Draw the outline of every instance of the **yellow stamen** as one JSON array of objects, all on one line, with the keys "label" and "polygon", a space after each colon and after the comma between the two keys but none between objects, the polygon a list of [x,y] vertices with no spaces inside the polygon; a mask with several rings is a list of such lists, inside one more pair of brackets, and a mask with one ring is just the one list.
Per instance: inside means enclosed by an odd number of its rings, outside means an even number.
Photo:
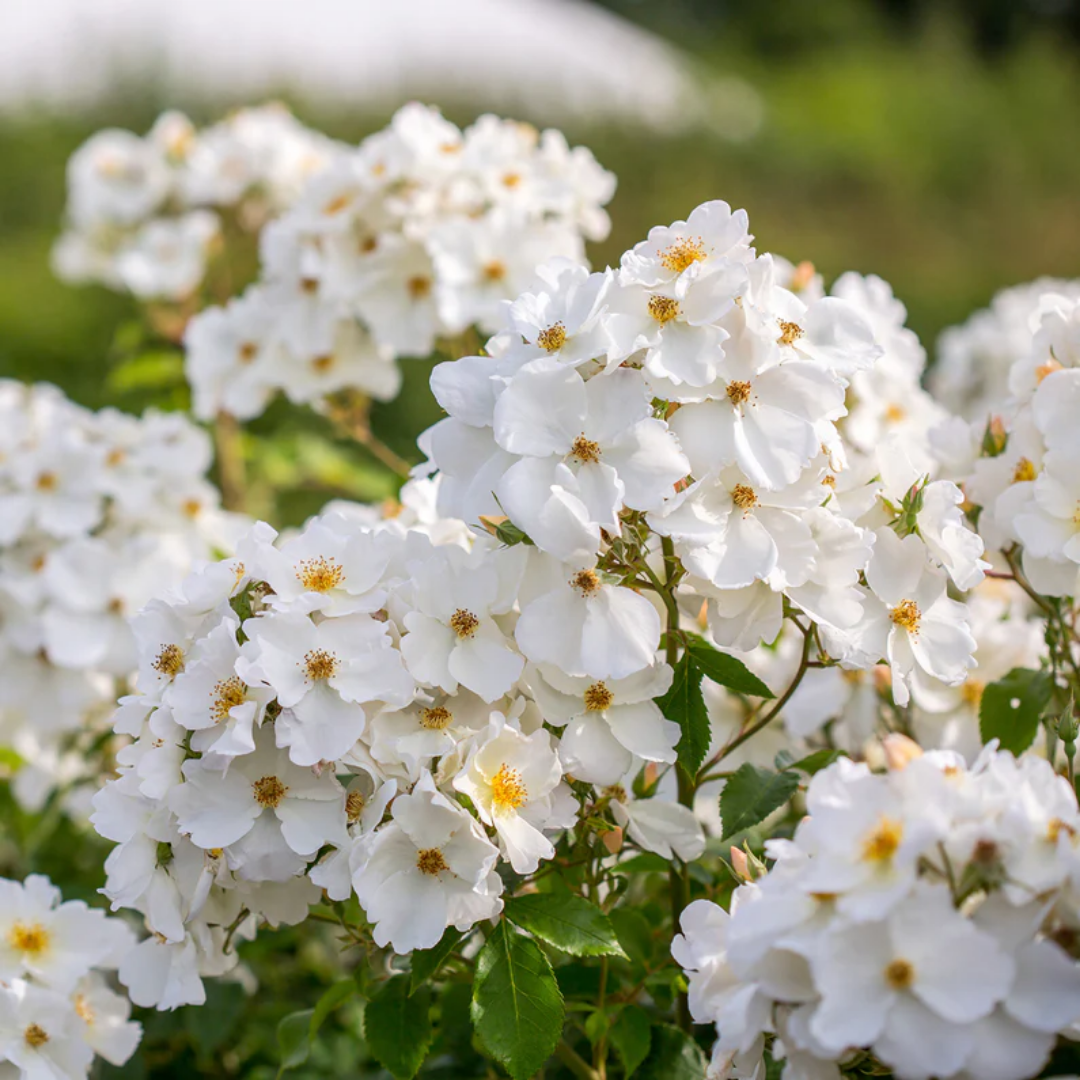
[{"label": "yellow stamen", "polygon": [[432,290],[432,281],[430,277],[420,275],[409,278],[405,285],[410,297],[414,300],[421,300],[429,296]]},{"label": "yellow stamen", "polygon": [[296,572],[296,576],[306,590],[319,593],[326,593],[340,585],[345,576],[343,567],[332,558],[318,557],[302,560],[299,564]]},{"label": "yellow stamen", "polygon": [[212,693],[212,703],[210,712],[214,722],[218,723],[228,718],[232,709],[243,704],[247,701],[248,687],[240,678],[234,675],[217,683]]},{"label": "yellow stamen", "polygon": [[889,963],[885,971],[885,978],[890,987],[896,990],[903,990],[908,988],[913,984],[915,976],[914,968],[908,961],[901,959],[895,959]]},{"label": "yellow stamen", "polygon": [[678,240],[660,253],[659,257],[662,264],[667,270],[676,273],[681,273],[696,262],[703,261],[706,257],[705,245],[700,237],[685,237]]},{"label": "yellow stamen", "polygon": [[916,602],[909,599],[904,599],[890,613],[891,622],[912,634],[917,634],[919,630],[921,621],[921,612]]},{"label": "yellow stamen", "polygon": [[527,793],[519,771],[503,764],[491,781],[492,802],[497,811],[508,812],[520,808],[527,800]]},{"label": "yellow stamen", "polygon": [[750,381],[738,380],[727,383],[726,392],[728,397],[733,406],[738,406],[751,397],[752,387]]},{"label": "yellow stamen", "polygon": [[346,811],[347,819],[350,824],[355,824],[360,818],[366,802],[364,796],[358,791],[355,790],[348,793],[346,799]]},{"label": "yellow stamen", "polygon": [[601,582],[595,570],[589,569],[584,569],[575,574],[569,584],[584,597],[592,596],[600,590]]},{"label": "yellow stamen", "polygon": [[756,493],[752,487],[742,484],[736,484],[731,493],[732,499],[735,505],[742,510],[748,510],[757,505],[758,501]]},{"label": "yellow stamen", "polygon": [[681,308],[678,301],[670,297],[659,295],[655,295],[649,298],[647,307],[650,316],[663,326],[678,317]]},{"label": "yellow stamen", "polygon": [[903,824],[894,818],[882,817],[877,826],[867,837],[863,843],[862,856],[864,861],[879,863],[887,863],[892,859],[899,847],[903,836]]},{"label": "yellow stamen", "polygon": [[777,341],[778,344],[785,346],[791,346],[797,340],[804,335],[804,330],[796,323],[782,320],[779,324],[781,334]]},{"label": "yellow stamen", "polygon": [[1013,483],[1026,482],[1035,480],[1037,475],[1037,471],[1033,463],[1026,457],[1021,457],[1018,461],[1014,469],[1012,480]]},{"label": "yellow stamen", "polygon": [[577,437],[572,445],[569,456],[583,464],[596,463],[601,460],[601,448],[598,442],[587,439],[585,435],[581,434]]},{"label": "yellow stamen", "polygon": [[420,709],[420,722],[423,727],[430,730],[445,730],[451,723],[453,719],[452,713],[444,707],[440,706]]},{"label": "yellow stamen", "polygon": [[480,624],[479,618],[470,611],[458,608],[451,616],[449,620],[449,625],[459,639],[465,639],[473,637]]},{"label": "yellow stamen", "polygon": [[29,1047],[36,1049],[46,1044],[49,1040],[49,1035],[42,1027],[35,1023],[31,1023],[24,1031],[24,1040]]},{"label": "yellow stamen", "polygon": [[584,702],[587,711],[592,712],[606,711],[612,704],[614,700],[614,695],[603,681],[592,684],[584,691]]},{"label": "yellow stamen", "polygon": [[167,644],[162,646],[156,658],[151,666],[155,670],[169,678],[173,678],[184,670],[184,652],[177,644]]},{"label": "yellow stamen", "polygon": [[267,776],[253,782],[252,787],[255,800],[263,807],[273,809],[277,808],[283,800],[289,789],[277,776]]},{"label": "yellow stamen", "polygon": [[567,341],[567,333],[563,323],[558,322],[542,331],[538,335],[536,344],[541,348],[550,353],[560,350]]},{"label": "yellow stamen", "polygon": [[507,268],[505,264],[499,260],[495,259],[486,263],[482,269],[482,276],[486,281],[494,283],[503,281],[507,275]]},{"label": "yellow stamen", "polygon": [[315,681],[324,680],[333,677],[337,670],[338,662],[336,656],[322,649],[318,649],[307,652],[304,658],[306,672],[309,678]]},{"label": "yellow stamen", "polygon": [[12,927],[7,935],[9,944],[15,951],[32,956],[40,956],[48,949],[50,941],[49,933],[43,925],[39,923],[28,924],[17,921]]},{"label": "yellow stamen", "polygon": [[418,850],[416,866],[425,875],[437,876],[441,873],[450,870],[441,851],[437,848]]}]

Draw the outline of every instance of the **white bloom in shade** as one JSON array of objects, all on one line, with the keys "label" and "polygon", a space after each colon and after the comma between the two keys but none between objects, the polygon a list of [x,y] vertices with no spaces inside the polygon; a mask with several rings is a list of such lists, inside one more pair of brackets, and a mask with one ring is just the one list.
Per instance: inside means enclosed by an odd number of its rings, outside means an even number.
[{"label": "white bloom in shade", "polygon": [[671,763],[676,760],[675,748],[681,733],[678,725],[664,718],[654,699],[667,691],[671,684],[672,669],[662,663],[625,678],[608,682],[568,676],[549,666],[538,669],[529,677],[529,683],[547,722],[564,727],[559,743],[559,756],[565,771],[578,779],[603,786],[615,784],[631,769],[635,757],[648,761]]},{"label": "white bloom in shade", "polygon": [[313,622],[307,615],[287,614],[264,615],[244,624],[251,641],[250,658],[243,658],[235,665],[238,676],[249,686],[262,682],[274,688],[283,711],[274,725],[278,746],[288,747],[292,760],[303,766],[341,758],[364,732],[367,718],[361,703],[383,702],[400,707],[410,701],[415,687],[391,641],[384,624],[362,614]]},{"label": "white bloom in shade", "polygon": [[839,1053],[849,1046],[869,1046],[902,1076],[948,1076],[960,1070],[974,1049],[973,1023],[988,1016],[1009,991],[1016,965],[995,940],[953,909],[947,885],[926,885],[895,909],[884,925],[840,925],[827,935],[810,963],[822,1000],[810,1023],[810,1031],[830,1052]]},{"label": "white bloom in shade", "polygon": [[118,977],[127,990],[132,1002],[141,1007],[155,1007],[161,1011],[171,1010],[187,1004],[200,1005],[205,1004],[206,994],[198,968],[198,955],[194,938],[189,933],[182,941],[175,943],[162,941],[155,937],[147,938],[133,949],[119,968]]},{"label": "white bloom in shade", "polygon": [[353,886],[369,919],[373,922],[375,943],[401,953],[434,947],[449,924],[464,932],[481,920],[496,917],[502,909],[502,883],[494,868],[499,853],[470,815],[436,790],[429,774],[422,777],[411,794],[399,796],[392,805],[393,821],[370,836],[353,878]]},{"label": "white bloom in shade", "polygon": [[30,875],[23,884],[0,878],[0,980],[8,981],[28,975],[59,991],[68,992],[94,966],[113,966],[132,943],[130,932],[122,922],[108,919],[104,912],[91,909],[82,901],[61,902],[61,893],[42,875]]},{"label": "white bloom in shade", "polygon": [[586,676],[597,679],[621,679],[653,665],[660,639],[661,627],[659,613],[649,600],[630,589],[604,583],[594,569],[583,569],[575,572],[562,584],[534,599],[524,607],[515,630],[517,642],[525,656],[534,662],[550,664],[573,676]]},{"label": "white bloom in shade", "polygon": [[982,581],[990,564],[982,559],[984,541],[965,522],[961,506],[964,501],[964,493],[954,484],[948,481],[935,481],[925,485],[921,491],[922,501],[917,517],[919,535],[931,553],[946,569],[958,589],[965,591],[972,589]]},{"label": "white bloom in shade", "polygon": [[555,848],[543,833],[543,828],[562,825],[554,795],[563,775],[558,756],[552,747],[549,733],[542,728],[527,736],[507,723],[501,714],[495,713],[486,732],[477,736],[477,746],[454,781],[454,788],[469,796],[484,823],[494,827],[513,869],[520,874],[534,873],[541,860],[553,857]]},{"label": "white bloom in shade", "polygon": [[131,1006],[128,999],[110,990],[99,975],[91,975],[79,983],[72,999],[76,1015],[81,1024],[80,1035],[96,1054],[115,1066],[122,1066],[130,1059],[139,1043],[142,1032],[141,1025],[130,1020]]},{"label": "white bloom in shade", "polygon": [[5,1076],[16,1076],[21,1080],[82,1080],[88,1075],[94,1052],[81,1037],[74,1009],[64,997],[54,992],[16,979],[9,985],[0,984],[0,1068]]},{"label": "white bloom in shade", "polygon": [[258,737],[255,752],[235,758],[226,773],[210,756],[184,762],[184,782],[172,791],[169,802],[181,833],[189,835],[195,845],[204,849],[225,848],[247,836],[262,818],[296,855],[311,856],[325,842],[342,842],[345,828],[344,792],[330,772],[318,776],[311,770],[295,766],[284,751],[275,749],[267,732]]},{"label": "white bloom in shade", "polygon": [[436,550],[426,562],[413,567],[413,610],[404,616],[406,633],[401,642],[401,652],[411,673],[418,681],[454,693],[460,684],[491,703],[509,691],[519,678],[524,662],[495,619],[511,609],[526,554],[520,549],[489,553],[482,548],[471,554],[453,545]]},{"label": "white bloom in shade", "polygon": [[606,790],[612,797],[611,807],[616,820],[627,832],[630,838],[643,849],[657,854],[666,859],[677,857],[688,862],[700,858],[705,849],[705,836],[701,825],[691,809],[671,800],[656,795],[646,799],[632,799],[620,784]]}]

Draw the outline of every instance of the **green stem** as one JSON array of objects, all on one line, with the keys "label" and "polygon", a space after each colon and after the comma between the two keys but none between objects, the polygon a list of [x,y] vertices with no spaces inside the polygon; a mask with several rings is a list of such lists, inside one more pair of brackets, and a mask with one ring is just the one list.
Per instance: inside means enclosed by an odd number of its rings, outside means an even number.
[{"label": "green stem", "polygon": [[560,1042],[556,1048],[555,1055],[567,1068],[573,1075],[581,1080],[601,1080],[600,1076],[596,1070],[565,1042]]}]

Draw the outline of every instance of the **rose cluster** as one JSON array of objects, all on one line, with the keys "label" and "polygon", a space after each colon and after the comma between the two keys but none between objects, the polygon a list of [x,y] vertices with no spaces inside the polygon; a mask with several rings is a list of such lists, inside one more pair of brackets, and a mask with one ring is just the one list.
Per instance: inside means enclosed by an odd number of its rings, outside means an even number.
[{"label": "rose cluster", "polygon": [[118,1068],[129,1061],[140,1041],[141,1025],[129,1020],[130,1005],[127,999],[110,989],[103,971],[122,967],[135,942],[130,930],[118,919],[111,919],[80,901],[61,902],[60,892],[44,876],[30,875],[24,883],[0,879],[0,1072],[19,1080],[85,1080],[96,1055]]},{"label": "rose cluster", "polygon": [[323,168],[338,150],[336,143],[300,124],[282,105],[237,110],[224,121],[199,130],[180,112],[165,112],[144,137],[119,129],[100,130],[78,149],[69,162],[66,227],[53,252],[54,269],[68,282],[96,282],[146,301],[184,302],[201,286],[211,258],[222,243],[225,214],[234,226],[252,233],[294,200],[308,177]]},{"label": "rose cluster", "polygon": [[309,403],[343,390],[383,400],[395,396],[401,383],[396,359],[430,355],[439,339],[453,338],[474,326],[489,332],[498,325],[502,304],[530,284],[536,264],[555,255],[583,262],[585,239],[602,239],[610,224],[603,207],[613,195],[615,181],[585,148],[569,148],[563,135],[486,115],[463,132],[432,108],[411,104],[399,110],[388,127],[353,148],[344,148],[305,186],[288,211],[264,230],[261,239],[261,279],[227,306],[207,310],[192,321],[186,336],[188,378],[193,388],[195,414],[206,419],[222,411],[244,420],[258,415],[279,389],[293,401]]},{"label": "rose cluster", "polygon": [[882,774],[844,759],[814,776],[806,793],[807,813],[790,839],[766,841],[770,869],[741,860],[749,880],[736,890],[729,913],[709,901],[697,901],[686,910],[672,952],[688,974],[693,1017],[718,1027],[710,1077],[764,1077],[763,1053],[782,1064],[784,1080],[839,1080],[842,1069],[859,1064],[868,1050],[902,1080],[953,1077],[975,1080],[1018,1080],[1039,1074],[1059,1033],[1075,1037],[1080,1014],[1080,968],[1077,951],[1080,815],[1073,789],[1047,762],[1031,755],[1018,759],[989,745],[969,769],[958,755],[940,751],[923,754],[911,740],[891,735],[885,743],[891,769]]},{"label": "rose cluster", "polygon": [[229,547],[235,521],[220,510],[217,490],[204,478],[212,456],[208,438],[182,415],[150,412],[142,420],[110,409],[94,413],[77,406],[51,386],[0,381],[0,744],[15,753],[14,794],[25,807],[39,808],[53,786],[83,779],[94,765],[88,751],[106,731],[118,685],[136,669],[135,643],[127,620],[164,587],[183,578],[194,562]]}]

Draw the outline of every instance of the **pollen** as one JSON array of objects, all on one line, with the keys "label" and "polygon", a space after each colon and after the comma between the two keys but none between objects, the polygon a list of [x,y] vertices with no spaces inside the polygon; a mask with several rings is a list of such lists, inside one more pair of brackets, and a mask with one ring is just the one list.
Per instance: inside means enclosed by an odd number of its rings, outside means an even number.
[{"label": "pollen", "polygon": [[1058,838],[1064,833],[1071,839],[1076,838],[1076,829],[1070,824],[1059,818],[1055,817],[1048,822],[1047,829],[1047,840],[1051,843],[1057,844]]},{"label": "pollen", "polygon": [[1013,472],[1012,481],[1014,483],[1026,482],[1035,480],[1037,475],[1037,471],[1033,463],[1026,457],[1021,457],[1018,461]]},{"label": "pollen", "polygon": [[583,433],[577,437],[572,445],[569,456],[583,464],[599,463],[601,457],[601,448],[598,442],[588,439]]},{"label": "pollen", "polygon": [[73,1004],[75,1012],[87,1025],[92,1025],[95,1020],[95,1013],[84,995],[80,994],[76,994],[73,1000]]},{"label": "pollen", "polygon": [[184,653],[180,646],[173,644],[164,644],[161,648],[151,667],[161,674],[169,678],[173,678],[184,670]]},{"label": "pollen", "polygon": [[482,276],[485,281],[495,283],[503,281],[507,275],[507,267],[502,261],[495,259],[486,263],[482,269]]},{"label": "pollen", "polygon": [[781,332],[780,336],[777,340],[777,343],[784,346],[791,346],[800,338],[804,335],[804,330],[796,323],[782,320],[779,324],[779,328]]},{"label": "pollen", "polygon": [[355,824],[360,818],[366,803],[364,796],[358,791],[355,790],[348,793],[345,804],[347,819],[350,824]]},{"label": "pollen", "polygon": [[42,1046],[48,1042],[50,1038],[48,1034],[42,1027],[35,1023],[31,1023],[24,1031],[24,1039],[26,1044],[30,1047],[36,1049]]},{"label": "pollen", "polygon": [[503,812],[515,811],[527,802],[527,792],[519,771],[503,764],[491,781],[492,802],[496,810]]},{"label": "pollen", "polygon": [[653,295],[649,300],[647,305],[650,316],[660,324],[665,325],[678,317],[680,310],[679,302],[673,298],[661,295]]},{"label": "pollen", "polygon": [[587,712],[601,712],[610,708],[614,700],[614,695],[603,681],[592,684],[584,691],[584,701]]},{"label": "pollen", "polygon": [[369,254],[375,251],[378,247],[378,238],[374,235],[367,235],[360,240],[358,245],[359,249],[362,254]]},{"label": "pollen", "polygon": [[409,295],[413,300],[422,300],[429,296],[432,290],[432,281],[430,277],[422,275],[418,275],[409,278],[406,283],[406,288]]},{"label": "pollen", "polygon": [[625,787],[619,784],[614,784],[603,789],[602,795],[613,801],[625,804],[628,800],[628,795]]},{"label": "pollen", "polygon": [[231,709],[243,704],[247,701],[248,687],[240,678],[234,675],[217,683],[212,693],[212,702],[210,714],[216,724],[229,717]]},{"label": "pollen", "polygon": [[311,359],[310,365],[315,372],[320,374],[324,374],[331,370],[335,363],[335,357],[331,354],[322,354]]},{"label": "pollen", "polygon": [[258,346],[255,342],[249,341],[242,342],[237,350],[239,362],[244,365],[252,363],[255,359],[258,353]]},{"label": "pollen", "polygon": [[743,510],[750,510],[758,504],[758,499],[753,488],[747,485],[741,484],[736,484],[731,493],[732,500],[737,507]]},{"label": "pollen", "polygon": [[752,387],[750,381],[738,380],[727,383],[726,389],[726,393],[732,405],[737,406],[748,400],[751,395]]},{"label": "pollen", "polygon": [[416,866],[424,875],[437,876],[441,873],[450,870],[440,849],[436,848],[418,850]]},{"label": "pollen", "polygon": [[915,971],[911,963],[903,959],[895,959],[888,964],[885,970],[885,979],[889,986],[897,991],[907,989],[914,983]]},{"label": "pollen", "polygon": [[911,634],[917,634],[919,630],[921,621],[921,613],[917,604],[914,600],[904,599],[891,612],[890,617],[893,623]]},{"label": "pollen", "polygon": [[890,403],[886,408],[884,414],[886,422],[893,424],[897,424],[904,420],[907,414],[905,410],[900,406],[894,403]]},{"label": "pollen", "polygon": [[40,923],[27,924],[22,922],[15,922],[8,934],[8,941],[13,950],[26,955],[39,956],[48,949],[50,940],[49,934],[46,928]]},{"label": "pollen", "polygon": [[831,488],[835,488],[837,481],[835,475],[831,474],[827,474],[821,479],[821,484]]},{"label": "pollen", "polygon": [[310,278],[302,278],[300,281],[300,287],[303,292],[309,295],[312,295],[318,292],[319,286],[318,279]]},{"label": "pollen", "polygon": [[308,592],[326,593],[340,585],[345,576],[343,567],[332,558],[320,556],[300,561],[296,573],[296,577]]},{"label": "pollen", "polygon": [[473,637],[480,624],[479,618],[470,611],[460,608],[453,612],[449,620],[449,625],[459,639],[465,639]]},{"label": "pollen", "polygon": [[450,710],[441,706],[422,708],[420,715],[420,722],[422,727],[429,730],[445,730],[452,722],[453,716]]},{"label": "pollen", "polygon": [[536,344],[541,348],[550,353],[560,350],[566,342],[567,335],[564,323],[558,322],[540,332]]},{"label": "pollen", "polygon": [[1035,374],[1037,383],[1040,384],[1047,377],[1057,371],[1062,370],[1062,364],[1052,357],[1050,359],[1036,368]]},{"label": "pollen", "polygon": [[685,237],[678,240],[667,248],[660,252],[659,258],[663,266],[668,270],[675,273],[681,273],[695,263],[705,260],[706,252],[703,240],[699,237]]},{"label": "pollen", "polygon": [[116,467],[123,463],[127,456],[126,452],[121,448],[114,448],[106,455],[105,464],[109,467]]},{"label": "pollen", "polygon": [[586,598],[596,594],[601,589],[601,581],[594,569],[584,569],[575,574],[568,584]]},{"label": "pollen", "polygon": [[974,679],[968,679],[960,686],[960,695],[962,700],[967,704],[976,708],[980,705],[984,689],[984,685],[981,681]]},{"label": "pollen", "polygon": [[352,192],[342,192],[326,203],[323,208],[323,214],[327,216],[335,216],[352,204],[354,196]]},{"label": "pollen", "polygon": [[899,847],[903,836],[903,824],[894,818],[882,817],[877,826],[867,837],[863,843],[862,856],[865,861],[877,863],[887,863],[892,859]]},{"label": "pollen", "polygon": [[38,475],[36,482],[36,486],[39,491],[45,492],[54,491],[58,486],[58,479],[55,473],[47,471]]},{"label": "pollen", "polygon": [[507,172],[502,178],[502,183],[504,187],[512,190],[520,185],[522,178],[520,174],[516,172]]},{"label": "pollen", "polygon": [[338,665],[338,661],[336,656],[323,649],[309,650],[305,655],[304,662],[307,676],[314,681],[329,679],[335,675]]},{"label": "pollen", "polygon": [[253,782],[252,786],[254,798],[258,804],[264,808],[274,809],[278,807],[285,797],[289,789],[277,776],[265,776]]}]

